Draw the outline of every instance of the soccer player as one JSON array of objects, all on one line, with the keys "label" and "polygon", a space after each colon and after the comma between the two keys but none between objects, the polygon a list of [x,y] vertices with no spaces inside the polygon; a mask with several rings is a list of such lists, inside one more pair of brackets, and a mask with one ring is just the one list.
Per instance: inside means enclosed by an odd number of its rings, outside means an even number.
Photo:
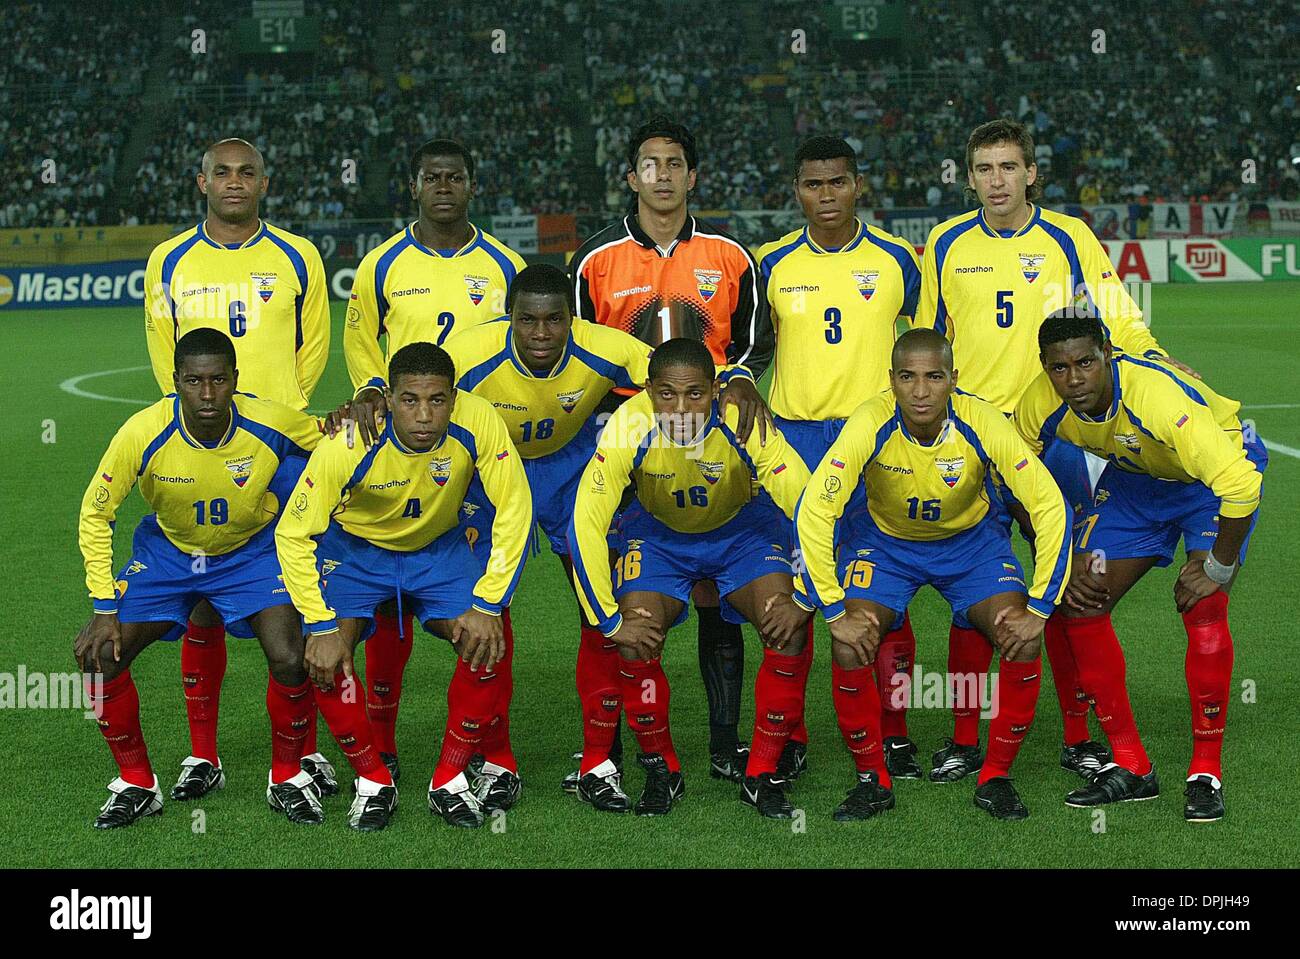
[{"label": "soccer player", "polygon": [[[245,140],[232,138],[214,143],[204,154],[196,182],[207,203],[206,220],[155,247],[146,267],[145,330],[151,364],[162,394],[173,393],[173,351],[180,338],[195,328],[212,328],[225,332],[236,346],[242,391],[304,411],[323,372],[329,353],[330,323],[325,277],[320,255],[311,241],[261,221],[258,210],[269,184],[261,151]],[[171,796],[178,800],[195,799],[225,783],[217,746],[218,710],[227,660],[224,626],[208,604],[201,601],[189,619],[180,655],[191,747]],[[318,786],[328,795],[337,790],[331,765],[315,748],[315,714],[310,721],[303,767],[316,773]]]},{"label": "soccer player", "polygon": [[[674,337],[657,347],[650,361],[646,391],[620,407],[605,426],[597,449],[580,478],[569,539],[579,598],[589,619],[619,648],[622,697],[629,723],[638,741],[647,782],[634,811],[640,815],[666,815],[684,794],[684,781],[669,727],[670,690],[660,662],[665,633],[684,619],[694,585],[705,578],[717,582],[728,622],[759,624],[771,604],[792,591],[788,520],[809,476],[803,463],[774,428],[763,445],[755,434],[745,443],[737,437],[738,410],[720,408],[713,356],[699,340]],[[802,724],[805,681],[811,658],[801,626],[781,633],[760,632],[766,650],[755,687],[755,730],[740,797],[768,818],[790,818],[793,810],[776,767],[792,731]],[[622,552],[611,578],[604,537],[630,483],[635,483],[635,499],[621,517]]]},{"label": "soccer player", "polygon": [[[989,752],[981,770],[973,801],[995,818],[1013,820],[1029,816],[1010,778],[1010,768],[1032,721],[1040,685],[1039,646],[1043,627],[1064,592],[1070,568],[1069,524],[1064,498],[1050,475],[997,408],[957,388],[951,346],[933,330],[912,330],[899,337],[892,350],[889,391],[859,405],[813,474],[797,509],[796,530],[804,566],[792,602],[779,604],[769,615],[769,623],[789,630],[816,607],[823,611],[832,634],[833,696],[840,729],[857,767],[858,781],[833,816],[840,821],[866,819],[894,806],[890,775],[881,761],[879,695],[870,673],[882,636],[902,614],[920,586],[930,584],[1002,654]],[[991,506],[988,477],[996,468],[1036,523],[1034,578],[1028,589],[1005,528]],[[865,510],[851,520],[837,557],[834,550],[834,529],[859,486],[866,486]],[[979,701],[972,682],[960,699]]]},{"label": "soccer player", "polygon": [[[473,156],[464,145],[449,139],[433,139],[417,148],[410,161],[409,193],[418,206],[418,218],[361,259],[354,279],[344,330],[344,354],[356,393],[352,409],[363,441],[367,446],[377,439],[372,427],[387,411],[384,387],[385,364],[405,345],[422,340],[442,345],[453,332],[461,332],[501,316],[510,282],[525,263],[518,254],[471,223],[467,215],[475,188]],[[395,734],[403,674],[411,652],[412,620],[397,621],[394,608],[385,608],[375,616],[376,632],[366,644],[367,706],[380,747],[391,767],[399,770]]]},{"label": "soccer player", "polygon": [[[968,137],[966,152],[967,186],[978,197],[979,208],[942,222],[930,231],[922,267],[922,286],[915,326],[936,329],[950,339],[964,390],[987,400],[1008,415],[1039,370],[1035,337],[1043,317],[1080,299],[1096,307],[1118,345],[1133,355],[1165,356],[1097,239],[1082,220],[1040,207],[1035,201],[1041,193],[1033,139],[1023,125],[1002,118],[977,126]],[[1087,706],[1066,653],[1061,623],[1057,619],[1047,626],[1045,640],[1065,729],[1060,765],[1086,778],[1111,758],[1107,749],[1089,738]],[[954,781],[980,769],[979,718],[974,710],[955,708],[953,739],[934,756],[931,780]],[[1091,499],[1092,480],[1103,464],[1089,464],[1079,450],[1062,442],[1046,451],[1045,462],[1078,518]],[[956,618],[950,633],[949,672],[958,676],[986,672],[993,651],[978,632]]]},{"label": "soccer player", "polygon": [[[289,593],[305,620],[308,633],[306,656],[315,683],[336,691],[353,675],[352,656],[356,644],[372,633],[375,610],[385,602],[408,603],[426,630],[450,642],[460,658],[448,689],[448,713],[442,747],[427,796],[431,810],[451,825],[473,828],[483,825],[483,809],[464,772],[476,751],[498,762],[492,740],[505,732],[499,717],[508,693],[497,667],[510,656],[511,637],[504,631],[500,612],[508,605],[523,565],[532,514],[527,478],[501,418],[486,400],[455,389],[456,369],[446,352],[432,343],[416,342],[397,350],[387,370],[391,401],[376,443],[349,447],[342,435],[323,440],[312,454],[276,529],[276,543]],[[474,557],[458,518],[468,487],[477,476],[496,512],[492,554],[484,564]]]},{"label": "soccer player", "polygon": [[1196,823],[1224,817],[1221,757],[1227,709],[1232,693],[1233,642],[1228,623],[1229,592],[1243,562],[1258,513],[1267,454],[1261,440],[1238,420],[1238,405],[1166,361],[1132,356],[1116,350],[1098,318],[1067,309],[1051,314],[1038,332],[1043,370],[1019,402],[1014,419],[1021,434],[1035,449],[1061,439],[1108,459],[1093,504],[1079,528],[1073,574],[1062,607],[1068,648],[1113,748],[1115,761],[1066,798],[1067,805],[1082,807],[1156,797],[1159,789],[1156,774],[1139,738],[1125,686],[1125,660],[1110,619],[1112,608],[1153,567],[1171,564],[1180,537],[1188,553],[1172,591],[1189,639],[1185,665],[1192,715],[1193,748],[1186,789],[1185,818]]},{"label": "soccer player", "polygon": [[[855,205],[864,185],[854,149],[841,138],[818,136],[807,140],[796,150],[794,188],[807,225],[763,246],[758,253],[761,290],[769,305],[777,343],[769,402],[777,427],[811,469],[819,464],[857,405],[889,388],[889,353],[897,334],[897,321],[913,317],[921,283],[920,267],[910,242],[858,220]],[[882,703],[885,764],[893,778],[921,778],[915,745],[907,735],[906,710],[894,704],[896,693],[911,676],[916,644],[908,617],[902,616],[884,640],[875,665]]]},{"label": "soccer player", "polygon": [[[742,364],[753,377],[732,377],[723,393],[724,401],[739,403],[738,439],[746,443],[757,418],[761,439],[767,435],[770,417],[754,385],[771,361],[772,333],[766,302],[757,289],[758,267],[747,248],[730,234],[699,221],[688,212],[688,196],[698,177],[695,139],[687,128],[660,114],[636,129],[628,144],[626,181],[635,197],[635,209],[586,240],[571,260],[579,317],[629,332],[653,346],[677,336],[703,340],[717,365]],[[745,745],[738,740],[739,707],[743,680],[743,645],[740,628],[722,618],[715,586],[704,582],[696,591],[700,666],[709,702],[711,774],[740,782],[745,764]],[[613,663],[612,644],[604,644],[603,655]]]},{"label": "soccer player", "polygon": [[[282,405],[237,392],[236,349],[223,332],[202,328],[186,333],[175,348],[174,393],[133,416],[115,435],[83,498],[78,535],[95,612],[76,640],[74,651],[82,670],[102,673],[103,687],[87,686],[98,701],[100,727],[120,770],[94,826],[113,829],[162,811],[162,798],[141,731],[139,697],[129,667],[143,648],[175,631],[200,597],[209,601],[236,636],[258,636],[271,669],[266,697],[272,732],[272,761],[267,790],[268,804],[297,824],[323,822],[319,790],[300,762],[308,721],[315,708],[303,662],[304,646],[299,618],[280,584],[272,524],[308,453],[320,440],[316,420]],[[115,579],[112,574],[113,525],[118,509],[136,482],[153,511],[136,528],[131,558]],[[354,804],[349,824],[363,830],[382,829],[396,804],[396,794],[381,762],[382,781],[371,796]]]}]

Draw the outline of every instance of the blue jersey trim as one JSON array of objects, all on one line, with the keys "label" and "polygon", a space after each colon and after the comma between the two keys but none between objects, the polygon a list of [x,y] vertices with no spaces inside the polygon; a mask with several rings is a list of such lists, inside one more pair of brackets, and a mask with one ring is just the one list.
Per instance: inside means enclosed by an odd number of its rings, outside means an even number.
[{"label": "blue jersey trim", "polygon": [[1200,405],[1208,408],[1208,403],[1198,391],[1175,375],[1171,370],[1157,363],[1135,357],[1128,354],[1120,354],[1115,356],[1114,361],[1115,379],[1116,383],[1115,390],[1117,397],[1119,393],[1119,374],[1118,361],[1131,363],[1136,366],[1158,371],[1166,376],[1179,386],[1183,393]]},{"label": "blue jersey trim", "polygon": [[[603,615],[604,611],[597,598],[581,555],[576,527],[575,517],[570,518],[567,533],[575,577],[591,609],[598,615]],[[613,615],[604,618],[597,626],[606,637],[622,624],[617,610]]]},{"label": "blue jersey trim", "polygon": [[378,453],[390,437],[390,432],[386,429],[377,442],[367,451],[342,489],[340,493],[345,494],[363,478],[371,467]]},{"label": "blue jersey trim", "polygon": [[724,423],[720,423],[719,428],[730,444],[750,471],[751,479],[757,481],[758,477],[757,469],[755,464],[732,430]]},{"label": "blue jersey trim", "polygon": [[1045,419],[1039,432],[1039,441],[1045,450],[1048,444],[1055,438],[1061,422],[1069,411],[1069,405],[1062,401],[1056,410]]},{"label": "blue jersey trim", "polygon": [[419,246],[412,237],[408,226],[402,239],[397,242],[378,258],[375,266],[374,281],[378,320],[377,336],[382,336],[386,331],[385,320],[389,307],[388,300],[384,292],[384,288],[389,270],[397,257],[407,246]]},{"label": "blue jersey trim", "polygon": [[509,358],[509,344],[504,349],[460,375],[457,383],[457,387],[471,392],[476,388]]},{"label": "blue jersey trim", "polygon": [[864,225],[863,234],[868,242],[886,252],[894,259],[899,266],[904,286],[904,298],[902,306],[898,312],[903,315],[914,316],[919,297],[921,284],[921,275],[910,253],[898,244],[875,235]]},{"label": "blue jersey trim", "polygon": [[948,316],[943,296],[943,266],[945,257],[955,240],[978,224],[977,216],[952,226],[937,238],[933,246],[937,292],[936,312],[934,319],[934,328],[943,335],[947,335]]},{"label": "blue jersey trim", "polygon": [[282,251],[289,260],[295,271],[300,287],[300,292],[295,301],[295,321],[296,327],[295,350],[301,349],[303,343],[302,312],[305,299],[308,289],[308,272],[305,260],[301,253],[286,241],[272,233],[266,231],[267,238]]},{"label": "blue jersey trim", "polygon": [[472,461],[476,463],[478,458],[478,452],[475,437],[471,431],[453,422],[449,422],[446,435],[458,441],[468,452]]},{"label": "blue jersey trim", "polygon": [[175,302],[171,294],[171,287],[173,275],[180,260],[194,245],[200,241],[200,226],[195,228],[195,234],[181,243],[164,258],[161,269],[160,280],[162,291],[174,322],[174,340],[178,338],[175,334],[178,330],[178,325]]},{"label": "blue jersey trim", "polygon": [[574,341],[571,335],[569,346],[569,353],[581,361],[598,374],[610,380],[617,386],[625,388],[636,388],[638,384],[633,383],[626,369],[603,358],[583,348]]},{"label": "blue jersey trim", "polygon": [[255,436],[274,452],[277,457],[282,460],[287,457],[295,455],[305,457],[309,456],[309,452],[296,444],[292,439],[274,428],[250,419],[246,416],[241,415],[239,425],[243,429]]},{"label": "blue jersey trim", "polygon": [[766,255],[760,263],[760,273],[765,287],[770,279],[772,271],[779,262],[802,245],[807,241],[807,227],[798,238],[784,246],[772,251]]},{"label": "blue jersey trim", "polygon": [[[492,243],[487,240],[485,235],[480,232],[477,246],[485,251],[495,260],[503,275],[504,282],[508,289],[516,274],[516,269],[513,263],[505,254]],[[471,248],[465,252],[470,252]]]}]

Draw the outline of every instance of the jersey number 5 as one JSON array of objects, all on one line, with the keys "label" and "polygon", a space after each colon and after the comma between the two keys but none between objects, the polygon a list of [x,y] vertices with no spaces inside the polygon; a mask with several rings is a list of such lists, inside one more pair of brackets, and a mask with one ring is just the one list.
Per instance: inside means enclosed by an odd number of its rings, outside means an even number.
[{"label": "jersey number 5", "polygon": [[1011,298],[1014,291],[998,291],[996,295],[996,323],[999,328],[1011,328],[1013,321],[1013,306]]}]

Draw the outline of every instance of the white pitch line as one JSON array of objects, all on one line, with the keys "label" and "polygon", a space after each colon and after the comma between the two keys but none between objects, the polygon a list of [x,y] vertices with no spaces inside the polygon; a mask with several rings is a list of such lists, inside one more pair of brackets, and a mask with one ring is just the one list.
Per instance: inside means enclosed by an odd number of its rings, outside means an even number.
[{"label": "white pitch line", "polygon": [[73,395],[84,398],[121,403],[142,407],[148,406],[153,401],[109,396],[96,393],[81,389],[79,384],[90,379],[109,375],[146,370],[152,368],[148,366],[136,366],[111,370],[88,373],[66,379],[60,385],[60,389]]},{"label": "white pitch line", "polygon": [[1267,449],[1272,452],[1276,452],[1296,458],[1300,459],[1300,449],[1295,448],[1270,441],[1264,440],[1264,444]]},{"label": "white pitch line", "polygon": [[1300,404],[1250,404],[1241,406],[1244,409],[1293,409],[1300,408]]}]

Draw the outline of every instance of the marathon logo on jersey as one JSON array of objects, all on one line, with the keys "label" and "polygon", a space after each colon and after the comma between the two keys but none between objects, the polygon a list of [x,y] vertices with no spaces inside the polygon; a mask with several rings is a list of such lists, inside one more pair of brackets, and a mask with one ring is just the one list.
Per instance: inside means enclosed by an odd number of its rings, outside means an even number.
[{"label": "marathon logo on jersey", "polygon": [[724,466],[724,463],[720,461],[705,461],[701,460],[697,462],[697,466],[707,482],[711,485],[715,484],[720,480]]},{"label": "marathon logo on jersey", "polygon": [[1139,438],[1136,433],[1115,433],[1115,439],[1128,450],[1134,453],[1140,454],[1142,450]]},{"label": "marathon logo on jersey", "polygon": [[870,301],[876,291],[879,272],[851,271],[859,292],[865,301]]},{"label": "marathon logo on jersey", "polygon": [[246,484],[251,474],[251,470],[254,457],[251,455],[243,457],[226,460],[224,465],[226,469],[230,471],[232,479],[236,486],[242,489]]},{"label": "marathon logo on jersey", "polygon": [[556,398],[565,412],[569,413],[573,412],[581,398],[585,393],[585,388],[556,394]]},{"label": "marathon logo on jersey", "polygon": [[710,301],[717,291],[723,275],[721,271],[697,269],[693,271],[697,282],[697,288],[701,297],[706,303]]},{"label": "marathon logo on jersey", "polygon": [[942,458],[935,458],[934,463],[948,489],[954,488],[960,480],[965,463],[964,457]]},{"label": "marathon logo on jersey", "polygon": [[465,282],[469,299],[474,306],[479,306],[483,299],[488,289],[490,281],[487,277],[476,275],[464,275],[463,278]]},{"label": "marathon logo on jersey", "polygon": [[1042,264],[1046,258],[1046,254],[1018,254],[1020,262],[1022,273],[1028,283],[1033,283],[1039,275]]},{"label": "marathon logo on jersey", "polygon": [[432,459],[429,464],[429,468],[430,476],[437,486],[442,487],[446,484],[450,476],[452,460],[450,456],[445,456]]},{"label": "marathon logo on jersey", "polygon": [[272,296],[277,279],[277,274],[273,273],[250,273],[250,278],[254,285],[256,291],[263,303],[268,303]]}]

